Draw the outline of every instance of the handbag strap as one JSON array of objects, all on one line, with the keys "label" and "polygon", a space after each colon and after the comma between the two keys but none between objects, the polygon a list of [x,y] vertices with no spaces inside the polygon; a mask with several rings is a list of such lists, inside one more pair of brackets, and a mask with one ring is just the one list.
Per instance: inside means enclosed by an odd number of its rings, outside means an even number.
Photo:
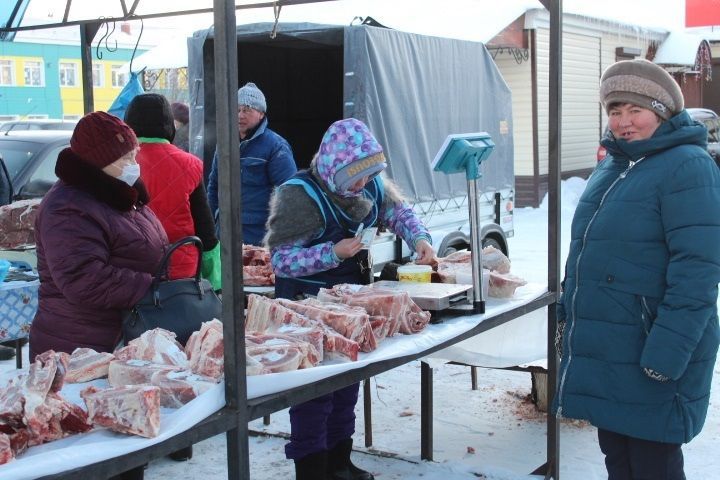
[{"label": "handbag strap", "polygon": [[198,260],[195,275],[195,280],[200,283],[201,277],[203,244],[199,237],[195,236],[188,236],[178,240],[170,246],[164,255],[153,281],[155,283],[159,283],[163,277],[167,277],[168,269],[171,256],[176,250],[185,245],[194,244],[198,251]]}]

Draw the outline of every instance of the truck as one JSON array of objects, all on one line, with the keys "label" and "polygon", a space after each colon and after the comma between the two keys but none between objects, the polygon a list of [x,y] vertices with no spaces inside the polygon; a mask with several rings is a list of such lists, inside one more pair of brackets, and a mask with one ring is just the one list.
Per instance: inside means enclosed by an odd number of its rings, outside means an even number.
[{"label": "truck", "polygon": [[[369,25],[328,25],[305,23],[269,23],[237,25],[238,86],[251,81],[258,85],[267,98],[269,126],[289,141],[299,170],[308,167],[328,126],[340,118],[354,117],[365,122],[384,148],[388,161],[387,176],[396,183],[430,230],[437,254],[441,256],[470,247],[470,230],[467,181],[463,175],[447,175],[432,171],[431,164],[447,135],[461,133],[488,132],[495,146],[492,156],[481,165],[482,176],[478,185],[482,245],[492,245],[508,254],[508,238],[513,236],[514,180],[514,156],[511,93],[485,46],[479,42],[427,36]],[[190,150],[205,162],[205,171],[209,172],[215,147],[215,107],[221,100],[214,95],[214,36],[212,28],[196,32],[188,40],[188,75],[190,102]],[[399,260],[410,253],[406,245],[389,232],[380,234],[371,246],[376,272],[386,263]]]}]

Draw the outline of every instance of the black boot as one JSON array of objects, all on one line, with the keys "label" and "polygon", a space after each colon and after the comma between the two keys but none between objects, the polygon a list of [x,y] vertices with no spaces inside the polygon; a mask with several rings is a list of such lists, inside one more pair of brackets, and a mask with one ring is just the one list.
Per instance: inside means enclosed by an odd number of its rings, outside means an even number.
[{"label": "black boot", "polygon": [[353,442],[352,437],[339,442],[335,447],[328,451],[328,480],[374,480],[374,476],[370,473],[359,468],[353,464],[350,458]]},{"label": "black boot", "polygon": [[322,452],[313,453],[295,461],[296,480],[326,480],[327,458],[327,451],[320,451]]}]

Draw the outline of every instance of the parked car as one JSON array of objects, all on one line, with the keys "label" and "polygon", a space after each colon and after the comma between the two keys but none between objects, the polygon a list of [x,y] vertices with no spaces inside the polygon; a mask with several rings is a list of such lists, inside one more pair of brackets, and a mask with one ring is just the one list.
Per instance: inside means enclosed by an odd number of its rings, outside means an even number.
[{"label": "parked car", "polygon": [[0,133],[4,133],[12,131],[25,131],[48,130],[74,130],[77,121],[71,120],[47,119],[34,119],[32,120],[21,120],[4,122],[0,126]]},{"label": "parked car", "polygon": [[687,110],[693,119],[702,123],[705,125],[708,131],[708,151],[718,165],[720,166],[720,116],[712,110],[701,108],[688,108]]},{"label": "parked car", "polygon": [[[707,150],[716,163],[720,166],[720,116],[712,110],[701,108],[686,108],[691,118],[704,124],[708,131],[708,140]],[[607,154],[606,148],[599,144],[597,151],[597,163],[601,162]],[[604,138],[608,133],[608,127],[606,127],[601,138]]]},{"label": "parked car", "polygon": [[10,131],[0,135],[0,206],[15,200],[42,197],[56,181],[55,166],[60,151],[68,146],[73,131]]}]

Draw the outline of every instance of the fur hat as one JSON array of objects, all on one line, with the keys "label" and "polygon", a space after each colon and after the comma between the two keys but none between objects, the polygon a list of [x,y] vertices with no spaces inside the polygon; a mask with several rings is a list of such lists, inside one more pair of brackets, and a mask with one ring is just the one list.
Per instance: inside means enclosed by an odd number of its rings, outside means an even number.
[{"label": "fur hat", "polygon": [[75,127],[70,142],[70,149],[82,160],[101,169],[114,162],[138,147],[138,141],[132,129],[120,119],[105,112],[99,111],[88,114],[81,118]]},{"label": "fur hat", "polygon": [[175,120],[183,124],[189,123],[189,108],[187,104],[180,102],[173,102],[171,105],[171,109],[174,120]]},{"label": "fur hat", "polygon": [[125,121],[134,131],[138,137],[157,138],[161,138],[172,142],[175,135],[175,127],[173,121],[173,116],[170,105],[167,99],[162,95],[154,93],[146,93],[135,96],[128,106],[125,115]]},{"label": "fur hat", "polygon": [[387,167],[382,147],[362,121],[352,118],[334,122],[324,134],[318,154],[317,163],[317,171],[331,192],[345,195],[350,187],[361,178],[365,176],[375,176]]},{"label": "fur hat", "polygon": [[237,94],[238,106],[247,106],[264,113],[266,112],[267,108],[265,97],[262,91],[253,83],[249,82],[239,89]]},{"label": "fur hat", "polygon": [[611,105],[619,103],[630,103],[651,110],[666,121],[684,109],[684,99],[680,87],[670,74],[661,67],[649,61],[642,59],[636,59],[617,62],[606,69],[601,78],[600,91],[600,99],[607,112]]}]

